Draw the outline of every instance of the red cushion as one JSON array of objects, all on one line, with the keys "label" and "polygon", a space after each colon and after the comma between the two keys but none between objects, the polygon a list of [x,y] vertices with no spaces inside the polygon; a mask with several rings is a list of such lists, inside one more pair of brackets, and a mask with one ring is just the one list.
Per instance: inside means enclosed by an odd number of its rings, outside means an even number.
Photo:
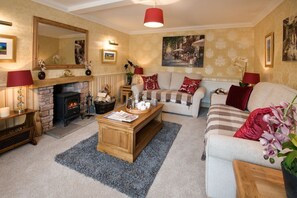
[{"label": "red cushion", "polygon": [[192,95],[193,95],[198,88],[201,81],[200,79],[191,79],[185,76],[184,79],[183,83],[178,91],[188,93]]},{"label": "red cushion", "polygon": [[141,76],[143,80],[144,84],[144,90],[153,90],[160,89],[159,85],[158,84],[158,74],[155,74],[151,76]]},{"label": "red cushion", "polygon": [[246,110],[248,101],[253,88],[251,87],[243,87],[232,85],[229,90],[228,95],[226,100],[226,104],[242,110]]},{"label": "red cushion", "polygon": [[270,108],[268,107],[266,108],[259,108],[252,111],[246,121],[241,127],[234,135],[234,137],[235,137],[252,140],[259,140],[264,130],[268,131],[268,126],[266,122],[264,121],[263,120],[263,116],[266,114],[271,114],[272,116],[272,112]]}]

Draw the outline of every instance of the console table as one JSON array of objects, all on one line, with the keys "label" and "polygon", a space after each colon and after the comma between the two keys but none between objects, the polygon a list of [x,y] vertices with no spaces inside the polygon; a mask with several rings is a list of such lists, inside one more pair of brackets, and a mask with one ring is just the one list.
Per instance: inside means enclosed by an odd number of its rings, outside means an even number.
[{"label": "console table", "polygon": [[269,198],[274,197],[281,198],[285,198],[286,196],[282,173],[281,170],[279,170],[262,166],[241,161],[237,160],[233,160],[233,167],[235,175],[237,188],[236,195],[237,193],[237,198],[245,198],[254,197]]},{"label": "console table", "polygon": [[0,122],[4,122],[6,123],[11,119],[16,118],[22,116],[26,116],[24,123],[10,127],[0,130],[0,154],[7,151],[19,146],[27,143],[30,142],[34,145],[38,144],[37,143],[35,139],[35,135],[34,116],[36,111],[34,110],[28,109],[23,113],[18,114],[12,111],[11,111],[9,116],[7,117],[0,118]]}]

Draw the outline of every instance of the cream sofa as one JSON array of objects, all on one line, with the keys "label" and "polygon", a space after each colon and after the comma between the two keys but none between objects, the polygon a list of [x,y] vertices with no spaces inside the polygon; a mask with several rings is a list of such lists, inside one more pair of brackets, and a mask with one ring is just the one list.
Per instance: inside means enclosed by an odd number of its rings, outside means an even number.
[{"label": "cream sofa", "polygon": [[[252,163],[280,169],[281,158],[276,158],[275,164],[271,164],[267,161],[263,159],[263,148],[258,141],[247,140],[233,137],[236,130],[232,131],[225,130],[223,125],[232,126],[235,119],[237,123],[242,122],[239,126],[243,124],[245,120],[236,115],[225,116],[221,115],[215,115],[219,107],[228,108],[233,111],[232,107],[225,105],[226,96],[212,94],[211,105],[208,115],[207,125],[205,137],[206,141],[206,187],[206,192],[208,197],[217,198],[231,198],[236,197],[236,183],[232,163],[234,159],[236,159]],[[291,101],[297,93],[297,91],[288,87],[283,85],[265,82],[259,82],[254,88],[250,96],[247,107],[249,112],[261,107],[267,107],[272,104],[277,105],[282,101]],[[218,123],[218,119],[224,117],[224,121]],[[216,129],[215,125],[222,125]],[[229,119],[229,124],[227,120]]]},{"label": "cream sofa", "polygon": [[[190,99],[192,104],[188,106],[185,101],[181,101],[181,103],[177,103],[177,101],[172,97],[167,103],[165,98],[161,98],[160,103],[164,103],[163,111],[168,112],[180,114],[193,116],[194,117],[198,117],[200,107],[201,99],[205,96],[205,92],[206,92],[205,88],[200,86],[193,95]],[[198,74],[193,74],[170,72],[158,72],[158,82],[160,89],[163,93],[168,92],[175,90],[171,93],[172,95],[181,94],[177,92],[182,84],[185,76],[192,79],[202,79],[202,76]],[[143,94],[143,99],[146,99],[146,92],[143,88],[143,82],[132,86],[131,89],[135,98],[138,98],[140,94]],[[183,93],[181,99],[187,98],[189,94]],[[156,93],[152,93],[151,98],[156,98]]]}]

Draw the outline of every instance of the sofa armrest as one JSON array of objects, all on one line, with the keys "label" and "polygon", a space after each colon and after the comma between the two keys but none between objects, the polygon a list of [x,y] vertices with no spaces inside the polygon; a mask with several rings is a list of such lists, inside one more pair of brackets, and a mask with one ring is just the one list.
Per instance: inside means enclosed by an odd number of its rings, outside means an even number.
[{"label": "sofa armrest", "polygon": [[131,88],[134,98],[139,98],[140,93],[143,91],[143,84],[134,84],[136,85],[132,85]]},{"label": "sofa armrest", "polygon": [[212,93],[211,95],[211,99],[210,101],[211,105],[218,104],[226,104],[227,94],[220,94]]},{"label": "sofa armrest", "polygon": [[193,96],[192,109],[192,116],[194,117],[198,117],[200,106],[201,99],[205,96],[206,90],[205,88],[200,86],[196,91]]},{"label": "sofa armrest", "polygon": [[275,158],[275,163],[273,164],[263,158],[263,148],[259,142],[255,141],[238,138],[232,137],[234,136],[229,136],[213,134],[208,137],[206,147],[206,161],[209,156],[232,162],[235,159],[251,163],[269,167],[280,169],[280,164],[283,158]]}]

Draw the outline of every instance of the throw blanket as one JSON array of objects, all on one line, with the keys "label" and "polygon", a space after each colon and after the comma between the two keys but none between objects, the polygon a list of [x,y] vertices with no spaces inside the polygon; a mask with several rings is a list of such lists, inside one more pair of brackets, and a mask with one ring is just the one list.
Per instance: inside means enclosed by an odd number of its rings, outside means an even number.
[{"label": "throw blanket", "polygon": [[[207,138],[212,134],[218,134],[230,136],[233,136],[236,131],[242,126],[248,117],[249,116],[249,112],[247,111],[243,111],[234,107],[222,104],[216,104],[211,106],[209,109],[207,120],[207,127],[205,131],[205,143],[206,145]],[[205,160],[205,151],[204,151],[201,158],[203,160]]]},{"label": "throw blanket", "polygon": [[142,92],[143,94],[142,99],[145,100],[157,99],[160,102],[172,102],[182,104],[189,106],[192,105],[192,95],[187,93],[179,92],[175,90],[146,90]]}]

